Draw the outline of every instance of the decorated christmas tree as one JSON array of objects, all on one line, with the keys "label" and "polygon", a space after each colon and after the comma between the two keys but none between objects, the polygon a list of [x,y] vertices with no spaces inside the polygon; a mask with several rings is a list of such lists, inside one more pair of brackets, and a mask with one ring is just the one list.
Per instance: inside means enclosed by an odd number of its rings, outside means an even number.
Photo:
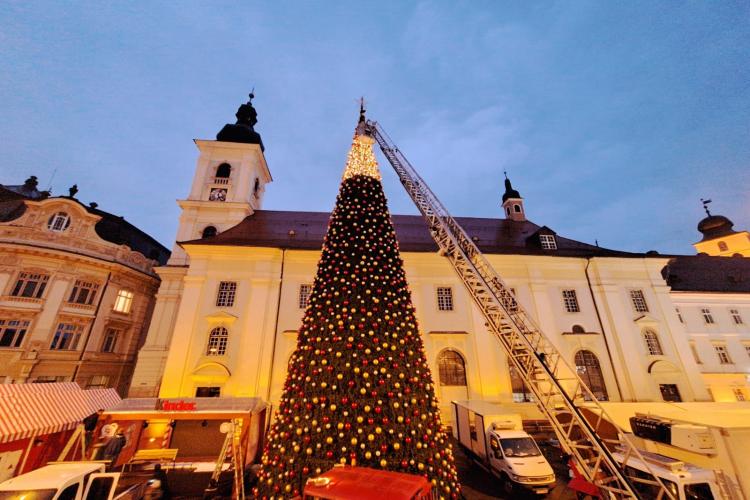
[{"label": "decorated christmas tree", "polygon": [[330,219],[312,291],[298,336],[297,347],[291,359],[282,397],[265,446],[256,494],[260,497],[289,497],[301,494],[306,480],[341,464],[378,468],[426,476],[442,498],[459,497],[459,485],[447,436],[442,429],[433,383],[413,307],[373,148],[374,140],[365,133],[364,109],[362,109],[333,213]]}]

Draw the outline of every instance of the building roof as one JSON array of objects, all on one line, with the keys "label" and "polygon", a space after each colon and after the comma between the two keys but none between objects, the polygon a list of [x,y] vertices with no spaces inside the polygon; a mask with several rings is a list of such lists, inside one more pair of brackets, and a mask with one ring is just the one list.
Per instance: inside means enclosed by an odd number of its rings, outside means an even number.
[{"label": "building roof", "polygon": [[95,224],[95,232],[104,240],[120,245],[127,245],[132,250],[139,252],[149,259],[157,260],[161,265],[166,263],[170,255],[170,251],[151,236],[136,227],[122,217],[99,209],[95,204],[87,206],[75,198],[67,196],[52,197],[38,196],[33,193],[18,189],[19,186],[8,186],[0,185],[0,222],[8,222],[19,218],[26,210],[25,200],[64,199],[78,203],[90,213],[98,216],[102,219]]},{"label": "building roof", "polygon": [[673,291],[698,292],[745,293],[750,293],[750,259],[743,257],[726,257],[698,255],[694,256],[681,256],[673,257],[662,271],[662,275]]},{"label": "building roof", "polygon": [[[330,212],[307,212],[258,210],[235,226],[215,236],[184,242],[180,244],[273,247],[278,248],[320,250],[327,230]],[[504,219],[457,217],[459,223],[474,240],[482,251],[489,254],[524,254],[578,257],[600,256],[623,257],[644,257],[640,254],[611,250],[565,238],[556,235],[557,250],[543,250],[539,241],[539,233],[554,234],[551,230],[528,221],[516,221]],[[434,252],[438,249],[430,234],[424,217],[415,215],[393,215],[392,220],[399,243],[400,250],[404,252]]]}]

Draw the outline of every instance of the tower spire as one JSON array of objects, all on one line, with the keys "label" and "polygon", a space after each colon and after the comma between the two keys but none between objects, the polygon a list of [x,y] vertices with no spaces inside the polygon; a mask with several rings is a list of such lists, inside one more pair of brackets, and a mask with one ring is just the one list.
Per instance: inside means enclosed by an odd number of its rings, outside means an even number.
[{"label": "tower spire", "polygon": [[506,218],[517,221],[524,221],[525,217],[523,204],[523,200],[519,192],[515,189],[513,187],[506,171],[504,171],[505,181],[504,179],[505,191],[502,197],[502,206],[505,212]]}]

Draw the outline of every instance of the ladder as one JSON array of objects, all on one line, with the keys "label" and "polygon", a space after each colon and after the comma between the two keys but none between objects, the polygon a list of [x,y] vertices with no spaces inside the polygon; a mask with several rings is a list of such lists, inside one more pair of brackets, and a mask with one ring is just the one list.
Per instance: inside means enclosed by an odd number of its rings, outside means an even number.
[{"label": "ladder", "polygon": [[227,456],[230,456],[233,473],[233,490],[232,498],[242,500],[246,499],[244,487],[244,468],[243,453],[241,444],[242,424],[241,419],[233,419],[232,421],[222,424],[222,431],[227,430],[225,439],[216,462],[214,470],[212,473],[206,493],[213,492],[218,486],[220,476]]},{"label": "ladder", "polygon": [[[640,498],[632,482],[623,471],[629,459],[642,458],[640,453],[620,429],[617,438],[603,439],[598,434],[604,421],[614,424],[595,396],[549,339],[545,336],[516,300],[512,293],[473,241],[455,220],[378,123],[368,119],[364,132],[375,139],[408,193],[427,222],[430,233],[439,248],[439,253],[447,258],[485,318],[488,329],[499,341],[508,357],[536,398],[537,404],[551,424],[564,450],[573,457],[579,469],[587,479],[598,486],[604,495],[613,498]],[[653,473],[659,488],[657,499],[675,498]],[[619,464],[610,453],[618,447],[625,450],[623,462]]]}]

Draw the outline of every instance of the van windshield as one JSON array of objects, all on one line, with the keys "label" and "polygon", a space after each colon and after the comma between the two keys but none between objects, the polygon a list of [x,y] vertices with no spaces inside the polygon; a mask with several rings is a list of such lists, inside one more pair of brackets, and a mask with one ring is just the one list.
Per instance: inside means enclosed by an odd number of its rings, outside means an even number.
[{"label": "van windshield", "polygon": [[533,440],[529,437],[523,437],[521,438],[511,438],[501,439],[501,447],[505,456],[508,457],[522,457],[539,456],[541,453]]},{"label": "van windshield", "polygon": [[694,483],[692,484],[685,485],[685,498],[688,500],[714,500],[714,497],[711,491],[711,489],[708,483]]},{"label": "van windshield", "polygon": [[57,491],[56,489],[42,489],[38,490],[24,490],[0,491],[0,500],[50,500],[53,498]]}]

